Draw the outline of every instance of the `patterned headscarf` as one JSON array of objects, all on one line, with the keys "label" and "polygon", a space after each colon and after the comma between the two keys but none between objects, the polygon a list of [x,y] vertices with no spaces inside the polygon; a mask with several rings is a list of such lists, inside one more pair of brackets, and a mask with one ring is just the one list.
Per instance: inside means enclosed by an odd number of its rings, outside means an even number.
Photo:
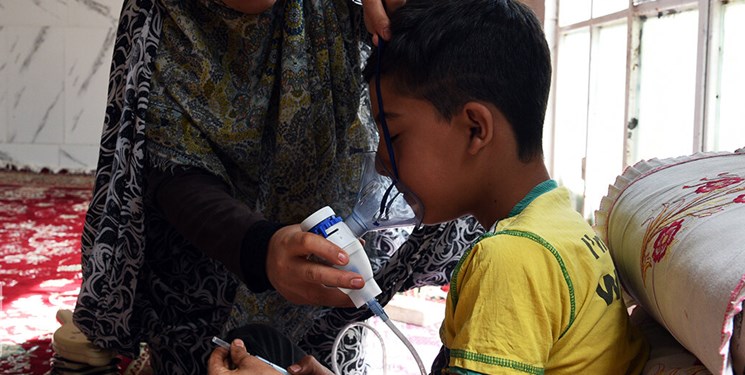
[{"label": "patterned headscarf", "polygon": [[151,90],[146,132],[151,163],[162,167],[171,164],[195,166],[217,174],[233,187],[238,197],[273,221],[297,223],[318,207],[328,204],[346,213],[358,189],[362,151],[373,151],[372,129],[363,127],[357,115],[362,87],[360,45],[366,32],[361,25],[360,8],[347,0],[325,1],[280,1],[271,10],[256,16],[243,15],[212,4],[164,0],[170,16],[165,20],[156,65],[156,74]]}]

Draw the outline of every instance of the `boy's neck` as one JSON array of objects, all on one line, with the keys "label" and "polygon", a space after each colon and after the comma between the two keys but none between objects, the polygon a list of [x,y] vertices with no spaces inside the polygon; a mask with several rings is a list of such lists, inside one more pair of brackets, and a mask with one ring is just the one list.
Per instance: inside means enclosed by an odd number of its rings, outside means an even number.
[{"label": "boy's neck", "polygon": [[498,174],[504,177],[493,180],[485,189],[484,194],[488,198],[480,208],[474,215],[483,227],[490,228],[494,223],[507,217],[514,207],[535,187],[541,183],[551,178],[542,160],[538,160],[523,164],[518,168]]}]

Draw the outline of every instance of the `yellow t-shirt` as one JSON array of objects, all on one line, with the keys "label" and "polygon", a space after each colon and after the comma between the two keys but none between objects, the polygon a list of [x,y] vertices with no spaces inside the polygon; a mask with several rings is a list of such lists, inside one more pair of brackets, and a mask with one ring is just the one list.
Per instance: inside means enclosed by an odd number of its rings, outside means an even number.
[{"label": "yellow t-shirt", "polygon": [[440,333],[444,345],[449,351],[449,366],[487,374],[505,373],[554,374],[639,374],[643,368],[648,352],[646,343],[636,329],[630,326],[626,308],[620,297],[620,286],[614,265],[607,248],[583,219],[571,206],[566,188],[557,188],[536,197],[518,214],[502,220],[464,255],[454,272],[447,301],[446,313]]}]

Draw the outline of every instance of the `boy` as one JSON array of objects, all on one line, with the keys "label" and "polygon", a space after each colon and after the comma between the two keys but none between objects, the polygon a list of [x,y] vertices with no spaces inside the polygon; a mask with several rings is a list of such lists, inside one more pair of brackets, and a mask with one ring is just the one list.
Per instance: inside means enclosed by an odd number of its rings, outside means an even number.
[{"label": "boy", "polygon": [[[440,335],[445,347],[433,367],[433,373],[519,373],[606,374],[641,373],[646,357],[645,344],[629,325],[626,309],[620,298],[619,286],[611,256],[586,222],[571,206],[568,191],[551,180],[542,158],[542,128],[550,84],[550,55],[541,26],[530,9],[516,0],[410,0],[391,16],[392,39],[370,57],[364,76],[370,84],[373,113],[380,128],[387,126],[391,142],[384,141],[386,130],[382,128],[378,154],[388,170],[398,170],[398,179],[422,200],[425,224],[440,222],[470,214],[489,230],[463,257],[454,271]],[[395,168],[388,147],[393,149]]]},{"label": "boy", "polygon": [[[465,254],[454,271],[440,335],[444,345],[432,368],[432,373],[467,374],[523,373],[536,374],[640,374],[647,356],[646,345],[629,324],[610,254],[580,215],[571,207],[568,191],[551,180],[542,158],[542,129],[551,76],[549,51],[539,22],[528,8],[515,0],[409,0],[391,16],[392,38],[373,53],[363,74],[370,85],[373,113],[382,135],[377,154],[386,168],[423,203],[425,224],[436,223],[471,214],[489,231]],[[323,373],[317,362],[307,358],[290,368],[292,374]]]}]

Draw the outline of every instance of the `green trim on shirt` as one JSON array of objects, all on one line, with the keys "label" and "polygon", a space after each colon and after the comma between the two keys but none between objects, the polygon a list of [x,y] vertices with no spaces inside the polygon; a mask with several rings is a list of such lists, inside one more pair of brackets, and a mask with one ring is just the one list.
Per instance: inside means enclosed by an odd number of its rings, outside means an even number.
[{"label": "green trim on shirt", "polygon": [[554,189],[558,187],[558,185],[555,180],[550,179],[543,182],[537,185],[519,202],[515,205],[508,215],[508,217],[512,217],[517,215],[521,213],[531,202],[539,196]]},{"label": "green trim on shirt", "polygon": [[[450,356],[456,358],[460,358],[464,359],[512,369],[530,374],[539,375],[544,374],[544,369],[542,368],[516,361],[497,357],[474,353],[467,351],[458,349],[456,350],[450,350]],[[459,368],[456,369],[468,371],[466,372],[453,372],[454,368],[449,368],[446,370],[450,373],[461,374],[478,374],[477,372],[473,372]]]},{"label": "green trim on shirt", "polygon": [[504,230],[494,233],[490,232],[486,232],[466,250],[453,271],[451,279],[451,285],[450,292],[454,307],[457,306],[459,297],[458,292],[458,276],[462,266],[468,258],[475,245],[487,238],[499,235],[508,235],[521,237],[529,239],[537,243],[547,249],[555,258],[560,267],[563,276],[568,288],[570,300],[570,318],[567,326],[560,335],[559,338],[563,337],[570,328],[574,322],[576,317],[576,303],[575,292],[571,278],[568,273],[566,266],[559,252],[547,241],[541,237],[533,233],[529,232],[514,230]]},{"label": "green trim on shirt", "polygon": [[449,292],[452,297],[453,302],[454,306],[457,305],[458,299],[459,298],[458,291],[458,277],[460,270],[466,259],[468,259],[471,252],[476,245],[483,240],[490,237],[496,235],[492,232],[484,232],[476,241],[469,246],[461,257],[457,264],[452,273]]},{"label": "green trim on shirt", "polygon": [[575,292],[571,278],[568,273],[566,266],[559,252],[547,241],[534,233],[530,232],[514,230],[505,230],[495,233],[496,236],[501,234],[521,237],[529,239],[537,243],[547,249],[555,258],[561,269],[561,271],[567,285],[570,297],[570,316],[568,324],[559,337],[559,338],[563,337],[572,325],[576,317],[576,305]]},{"label": "green trim on shirt", "polygon": [[[543,182],[537,185],[519,202],[512,209],[508,217],[512,217],[519,214],[531,203],[539,196],[552,190],[558,187],[557,182],[551,179]],[[454,304],[457,304],[458,299],[457,286],[458,280],[457,276],[464,262],[469,256],[475,245],[485,239],[495,235],[493,231],[498,222],[497,221],[491,229],[483,234],[467,248],[452,273],[450,290],[452,295]],[[563,273],[568,283],[570,290],[570,296],[572,303],[572,318],[570,324],[574,319],[574,311],[575,307],[574,298],[574,291],[572,285],[563,262],[558,253],[549,243],[536,235],[535,236],[541,240],[537,242],[551,251],[559,261]],[[507,233],[503,231],[498,233]]]},{"label": "green trim on shirt", "polygon": [[[520,213],[534,200],[541,195],[559,187],[555,180],[549,179],[537,185],[519,202],[513,208],[507,217],[517,216]],[[451,281],[451,289],[453,292],[453,301],[457,304],[457,275],[465,259],[467,259],[474,246],[483,240],[494,235],[493,231],[496,224],[495,222],[495,226],[483,234],[467,248],[460,260],[457,264],[452,274]]]}]

